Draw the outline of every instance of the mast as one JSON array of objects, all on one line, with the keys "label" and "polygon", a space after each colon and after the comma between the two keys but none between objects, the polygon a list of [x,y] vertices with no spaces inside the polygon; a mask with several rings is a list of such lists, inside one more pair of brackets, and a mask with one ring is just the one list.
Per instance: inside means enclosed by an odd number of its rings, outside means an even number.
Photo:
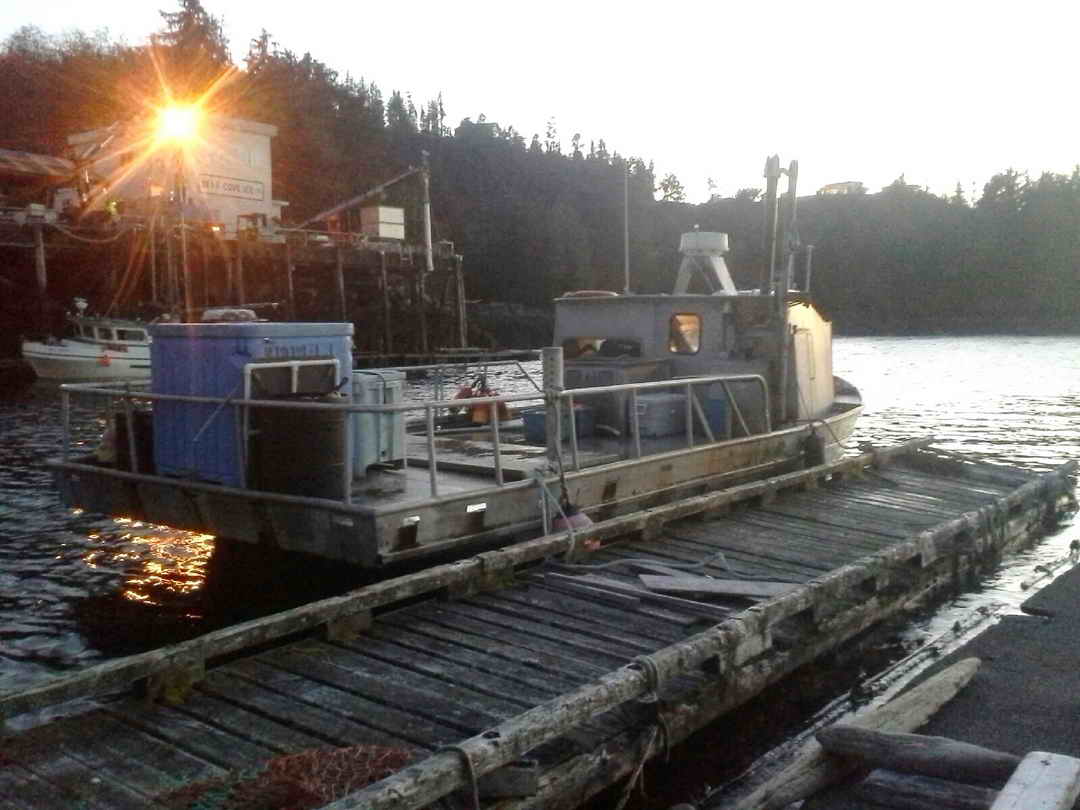
[{"label": "mast", "polygon": [[778,183],[781,172],[777,154],[767,158],[764,170],[766,181],[764,238],[767,260],[760,286],[763,295],[775,290],[775,271],[777,248],[778,205]]},{"label": "mast", "polygon": [[[777,391],[778,419],[780,423],[786,422],[788,417],[788,381],[790,361],[790,341],[788,313],[788,295],[792,284],[795,256],[798,246],[798,238],[795,226],[797,199],[796,191],[798,172],[798,162],[792,160],[787,171],[788,179],[783,233],[785,254],[774,290],[778,346],[777,350],[778,382]],[[775,262],[776,242],[774,233],[773,248],[773,258]]]},{"label": "mast", "polygon": [[[786,170],[781,169],[778,155],[767,158],[764,174],[766,179],[765,222],[766,251],[768,258],[768,284],[763,278],[762,293],[771,292],[773,299],[774,338],[776,342],[775,377],[772,384],[775,410],[774,420],[777,425],[786,422],[788,417],[788,379],[790,363],[788,300],[793,275],[795,255],[799,244],[796,226],[798,162],[793,160]],[[780,219],[778,185],[782,174],[788,174],[783,226],[784,256],[779,258]]]},{"label": "mast", "polygon": [[624,245],[624,294],[628,296],[631,292],[630,277],[629,236],[629,162],[624,165]]}]

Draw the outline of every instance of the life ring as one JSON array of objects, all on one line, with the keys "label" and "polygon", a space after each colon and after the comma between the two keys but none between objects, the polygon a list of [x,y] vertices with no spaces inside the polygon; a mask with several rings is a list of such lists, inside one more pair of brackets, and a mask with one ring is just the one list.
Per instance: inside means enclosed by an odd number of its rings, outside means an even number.
[{"label": "life ring", "polygon": [[[487,387],[482,380],[478,380],[472,385],[462,385],[453,399],[464,399],[497,396],[497,392]],[[489,422],[491,417],[491,405],[484,403],[467,406],[466,414],[473,424],[485,424]],[[500,402],[495,404],[498,419],[502,421],[510,418],[510,410],[506,403]]]},{"label": "life ring", "polygon": [[98,358],[98,363],[100,366],[107,367],[111,365],[111,359],[108,354],[104,353]]}]

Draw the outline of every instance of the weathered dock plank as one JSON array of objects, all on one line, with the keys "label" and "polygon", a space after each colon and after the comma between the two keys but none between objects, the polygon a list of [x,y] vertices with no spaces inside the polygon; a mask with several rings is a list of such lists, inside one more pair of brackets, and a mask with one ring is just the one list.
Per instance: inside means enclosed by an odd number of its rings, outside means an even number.
[{"label": "weathered dock plank", "polygon": [[439,667],[453,673],[471,673],[476,683],[493,684],[492,689],[511,688],[509,693],[539,701],[553,697],[577,684],[563,676],[563,671],[550,667],[544,667],[539,657],[532,654],[521,654],[511,648],[484,645],[464,644],[456,643],[455,635],[417,623],[395,626],[388,622],[379,622],[364,640],[386,641],[398,646],[402,653],[415,659],[424,658],[439,662]]},{"label": "weathered dock plank", "polygon": [[379,712],[386,710],[405,713],[411,718],[420,718],[434,724],[431,728],[446,727],[460,735],[473,735],[505,718],[497,716],[475,706],[468,706],[435,693],[415,689],[400,681],[389,681],[358,668],[349,666],[350,659],[342,657],[337,650],[330,651],[319,649],[320,645],[294,645],[267,653],[262,659],[294,674],[341,690],[378,704]]},{"label": "weathered dock plank", "polygon": [[[0,767],[0,790],[11,794],[11,807],[70,807],[84,788],[79,776],[92,769],[115,776],[116,808],[132,797],[147,806],[178,786],[299,750],[366,743],[416,751],[420,763],[332,805],[336,808],[418,808],[470,783],[463,756],[480,775],[526,756],[537,758],[542,771],[536,795],[501,800],[500,808],[566,808],[635,768],[642,755],[661,753],[660,728],[673,744],[784,675],[963,573],[981,552],[991,555],[1039,530],[1069,485],[1065,469],[1047,478],[975,468],[947,461],[944,472],[905,463],[895,454],[867,454],[854,461],[744,485],[598,524],[576,537],[576,559],[545,567],[537,564],[570,547],[568,536],[544,538],[393,580],[146,657],[21,696],[0,696],[0,711],[34,708],[45,699],[91,693],[171,666],[195,664],[249,644],[263,644],[277,635],[357,616],[362,635],[354,640],[335,630],[332,642],[308,637],[212,666],[184,704],[152,707],[131,698],[44,727],[56,745],[30,745],[47,733],[36,728],[4,741],[3,755],[15,750],[10,767]],[[737,595],[695,600],[651,594],[639,584],[640,564],[671,572],[691,563],[693,573],[799,586],[751,606]],[[721,511],[750,499],[761,499],[756,508]],[[664,695],[660,703],[635,701],[654,692]],[[583,552],[585,541],[605,544],[594,553]],[[106,743],[82,751],[105,730]],[[893,575],[907,587],[884,588]]]},{"label": "weathered dock plank", "polygon": [[[286,684],[271,680],[277,677],[279,672],[256,660],[238,662],[219,672],[222,677],[200,687],[209,692],[242,702],[246,707],[278,723],[292,727],[329,745],[343,747],[363,742],[391,747],[405,747],[409,744],[400,737],[357,722],[352,718],[339,713],[331,706],[314,705],[297,698],[290,693]],[[284,692],[273,687],[284,688]]]},{"label": "weathered dock plank", "polygon": [[205,760],[225,770],[236,768],[252,767],[279,753],[272,748],[248,740],[243,736],[199,720],[173,707],[165,705],[145,706],[142,701],[133,700],[107,706],[106,711],[131,726],[146,732],[147,736],[159,737],[180,751]]},{"label": "weathered dock plank", "polygon": [[505,662],[489,668],[477,665],[467,653],[462,662],[456,656],[451,656],[454,646],[405,631],[383,634],[377,625],[359,642],[345,643],[345,648],[382,661],[401,671],[411,672],[456,684],[467,684],[469,688],[487,697],[505,698],[519,707],[529,707],[558,694],[559,688],[546,678],[537,678],[534,670],[523,668],[519,669]]},{"label": "weathered dock plank", "polygon": [[246,667],[249,673],[257,671],[258,680],[279,692],[290,696],[305,705],[328,711],[349,722],[337,727],[347,735],[346,744],[357,744],[371,741],[374,732],[396,739],[399,746],[409,747],[447,744],[460,737],[459,731],[449,724],[430,720],[422,715],[382,704],[376,695],[363,694],[362,689],[346,690],[302,674],[275,666],[272,656],[280,655],[282,651],[270,651],[269,658],[261,656],[247,663],[257,663],[258,667]]},{"label": "weathered dock plank", "polygon": [[561,594],[539,585],[530,584],[526,587],[510,588],[491,594],[484,594],[475,598],[486,604],[522,604],[542,611],[554,621],[570,620],[571,625],[582,620],[609,630],[616,626],[629,623],[637,637],[651,641],[654,649],[656,643],[671,643],[685,636],[684,623],[674,615],[657,611],[649,612],[640,609],[628,615],[627,611]]}]

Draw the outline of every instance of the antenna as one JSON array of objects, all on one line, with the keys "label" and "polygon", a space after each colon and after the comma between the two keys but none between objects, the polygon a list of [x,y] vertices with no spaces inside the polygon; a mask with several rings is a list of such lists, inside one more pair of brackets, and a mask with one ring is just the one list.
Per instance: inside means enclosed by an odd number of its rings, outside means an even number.
[{"label": "antenna", "polygon": [[624,294],[628,296],[631,292],[630,281],[629,233],[629,159],[624,163]]}]

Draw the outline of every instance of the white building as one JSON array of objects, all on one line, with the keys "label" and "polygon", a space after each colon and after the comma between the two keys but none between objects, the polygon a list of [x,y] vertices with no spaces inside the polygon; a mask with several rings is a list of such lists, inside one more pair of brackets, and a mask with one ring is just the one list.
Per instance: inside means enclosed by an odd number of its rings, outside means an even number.
[{"label": "white building", "polygon": [[225,239],[235,239],[238,229],[254,227],[267,236],[279,221],[285,202],[272,199],[271,139],[277,134],[276,126],[222,115],[207,115],[197,120],[192,131],[181,136],[162,134],[157,121],[140,120],[68,136],[71,157],[81,168],[79,182],[84,201],[93,209],[121,202],[125,211],[147,213],[162,200],[186,200],[184,212],[191,222],[206,222],[219,226]]}]

